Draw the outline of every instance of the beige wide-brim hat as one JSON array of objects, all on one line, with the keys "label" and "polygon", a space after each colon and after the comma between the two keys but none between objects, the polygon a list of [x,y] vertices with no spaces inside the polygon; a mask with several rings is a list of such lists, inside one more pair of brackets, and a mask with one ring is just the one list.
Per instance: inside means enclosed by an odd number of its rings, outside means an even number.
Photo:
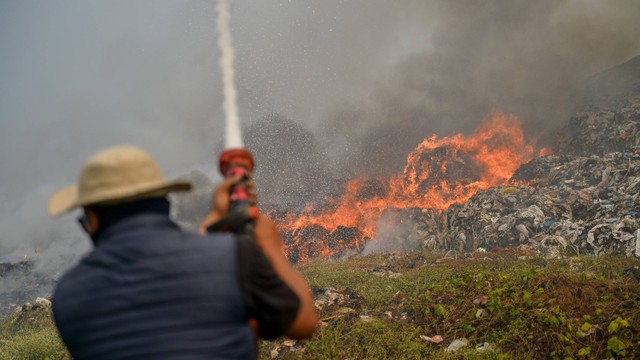
[{"label": "beige wide-brim hat", "polygon": [[87,161],[82,169],[77,186],[70,186],[59,190],[52,195],[49,201],[48,210],[52,216],[58,216],[78,207],[93,205],[111,205],[146,198],[161,197],[173,191],[186,191],[191,189],[191,183],[183,180],[167,181],[164,177],[155,160],[145,151],[132,146],[117,146],[103,151],[95,155]]}]

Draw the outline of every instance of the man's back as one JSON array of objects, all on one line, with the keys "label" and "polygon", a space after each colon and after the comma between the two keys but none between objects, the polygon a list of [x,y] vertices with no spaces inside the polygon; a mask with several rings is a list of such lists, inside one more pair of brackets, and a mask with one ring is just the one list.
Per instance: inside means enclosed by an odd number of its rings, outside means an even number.
[{"label": "man's back", "polygon": [[163,214],[142,214],[124,220],[107,229],[100,236],[97,248],[61,280],[55,291],[53,302],[55,319],[61,334],[73,355],[80,359],[146,358],[161,359],[213,359],[255,358],[255,350],[239,283],[235,238],[231,236],[206,237],[182,232]]}]

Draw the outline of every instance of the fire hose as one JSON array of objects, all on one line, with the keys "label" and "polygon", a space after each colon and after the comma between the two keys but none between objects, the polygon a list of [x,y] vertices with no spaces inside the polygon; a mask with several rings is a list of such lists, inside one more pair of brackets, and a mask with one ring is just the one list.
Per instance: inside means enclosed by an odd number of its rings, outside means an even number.
[{"label": "fire hose", "polygon": [[236,234],[253,235],[254,226],[259,214],[256,204],[250,201],[247,186],[254,167],[254,160],[252,154],[247,150],[243,148],[225,149],[221,154],[219,160],[219,170],[225,178],[241,175],[241,179],[237,183],[233,185],[230,191],[230,205],[227,215],[215,223],[207,227],[207,231],[215,231],[232,232]]}]

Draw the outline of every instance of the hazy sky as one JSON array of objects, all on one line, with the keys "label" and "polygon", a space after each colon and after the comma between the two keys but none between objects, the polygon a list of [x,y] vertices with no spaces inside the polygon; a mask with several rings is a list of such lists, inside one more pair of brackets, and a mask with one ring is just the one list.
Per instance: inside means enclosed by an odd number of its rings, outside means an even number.
[{"label": "hazy sky", "polygon": [[[293,120],[314,133],[329,158],[371,165],[372,173],[385,173],[398,167],[398,159],[431,133],[471,132],[491,107],[498,107],[521,117],[534,138],[537,130],[564,121],[573,104],[572,91],[584,78],[640,54],[640,1],[548,0],[427,1],[325,0],[321,1],[232,1],[231,21],[237,57],[236,68],[241,122],[251,123],[273,112]],[[223,115],[213,1],[132,0],[0,0],[0,227],[0,253],[47,245],[79,233],[72,225],[54,226],[45,213],[47,196],[58,187],[73,182],[84,159],[106,146],[129,143],[149,149],[169,175],[183,174],[194,168],[213,169],[215,160],[214,148],[221,140]],[[291,139],[273,139],[285,148]]]}]

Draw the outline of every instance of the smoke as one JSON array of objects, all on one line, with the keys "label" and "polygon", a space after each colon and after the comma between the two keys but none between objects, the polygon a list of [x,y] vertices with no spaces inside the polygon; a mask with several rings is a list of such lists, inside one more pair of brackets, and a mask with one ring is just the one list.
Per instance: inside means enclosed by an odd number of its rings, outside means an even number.
[{"label": "smoke", "polygon": [[230,27],[229,0],[218,0],[218,4],[216,8],[218,14],[217,19],[218,46],[221,53],[220,66],[223,75],[224,103],[226,126],[225,148],[239,148],[243,147],[243,142],[240,130],[237,103],[237,94],[234,75],[234,51]]},{"label": "smoke", "polygon": [[376,233],[376,237],[367,243],[363,249],[362,254],[367,255],[378,253],[382,253],[417,250],[417,242],[413,242],[409,240],[409,234],[415,222],[411,217],[407,217],[407,212],[401,213],[390,209],[382,214],[378,222],[378,227]]},{"label": "smoke", "polygon": [[74,221],[70,221],[69,216],[62,222],[56,224],[48,215],[42,201],[55,189],[47,186],[33,189],[18,206],[4,207],[0,209],[0,228],[2,232],[0,236],[0,264],[17,264],[22,261],[33,261],[26,270],[0,271],[0,315],[4,314],[14,304],[20,305],[28,301],[32,301],[37,297],[44,297],[49,296],[55,279],[62,275],[63,271],[76,262],[89,248],[89,241],[85,238]]},{"label": "smoke", "polygon": [[[332,155],[346,171],[353,170],[353,164],[367,164],[356,170],[372,176],[385,176],[400,170],[409,151],[430,134],[448,135],[455,132],[472,133],[489,110],[495,107],[521,117],[526,133],[534,140],[539,140],[549,130],[562,124],[581,104],[581,89],[587,78],[609,67],[617,65],[640,53],[640,26],[634,15],[640,11],[640,4],[636,0],[604,3],[596,1],[497,1],[469,2],[429,1],[409,3],[402,11],[378,6],[380,11],[389,10],[391,20],[399,20],[390,26],[398,42],[407,41],[424,42],[424,48],[401,56],[376,78],[377,82],[366,98],[350,107],[343,104],[339,109],[326,115],[318,126],[323,139],[331,139],[327,149],[339,149],[340,153]],[[417,19],[424,19],[424,25],[416,25]],[[380,49],[395,49],[391,43]],[[406,16],[393,16],[400,11]],[[347,145],[349,157],[344,156]]]},{"label": "smoke", "polygon": [[258,187],[260,207],[274,210],[301,210],[306,204],[315,203],[322,199],[322,195],[339,185],[332,181],[332,175],[327,171],[328,161],[313,133],[294,121],[271,113],[250,125],[245,130],[247,147],[255,155],[256,165],[254,177]]}]

